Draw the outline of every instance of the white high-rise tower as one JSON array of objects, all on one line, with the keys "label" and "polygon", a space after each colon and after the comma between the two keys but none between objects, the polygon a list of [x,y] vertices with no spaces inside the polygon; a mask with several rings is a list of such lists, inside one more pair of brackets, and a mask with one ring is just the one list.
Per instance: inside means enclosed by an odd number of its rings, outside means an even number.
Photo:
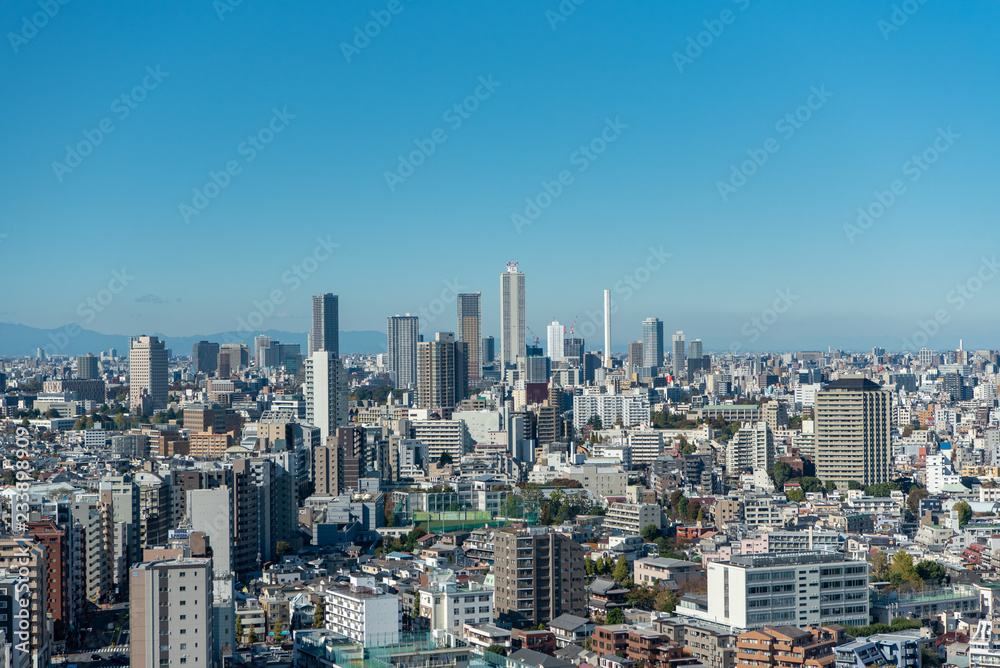
[{"label": "white high-rise tower", "polygon": [[604,293],[604,364],[605,368],[610,369],[612,365],[611,362],[611,291],[605,288]]},{"label": "white high-rise tower", "polygon": [[548,326],[547,330],[548,350],[547,348],[548,355],[552,362],[556,362],[563,361],[565,357],[564,351],[565,329],[556,319]]}]

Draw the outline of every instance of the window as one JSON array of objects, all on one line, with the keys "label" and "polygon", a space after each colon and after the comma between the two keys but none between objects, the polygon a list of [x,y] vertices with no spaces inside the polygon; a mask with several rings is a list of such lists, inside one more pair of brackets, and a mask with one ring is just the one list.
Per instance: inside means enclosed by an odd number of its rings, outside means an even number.
[{"label": "window", "polygon": [[182,620],[186,619],[186,615],[182,614],[180,616],[179,614],[179,619]]},{"label": "window", "polygon": [[180,602],[179,600],[179,605],[186,605],[186,601],[185,600],[181,600]]},{"label": "window", "polygon": [[184,586],[180,586],[179,589],[179,591],[186,591],[186,587]]}]

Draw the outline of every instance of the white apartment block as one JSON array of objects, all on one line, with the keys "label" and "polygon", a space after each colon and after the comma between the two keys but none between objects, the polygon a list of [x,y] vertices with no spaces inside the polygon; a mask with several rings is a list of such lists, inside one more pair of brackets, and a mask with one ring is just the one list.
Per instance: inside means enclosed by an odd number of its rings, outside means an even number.
[{"label": "white apartment block", "polygon": [[628,433],[628,443],[631,450],[631,464],[636,467],[649,465],[662,454],[664,442],[662,432],[658,430],[635,430]]},{"label": "white apartment block", "polygon": [[759,470],[768,471],[773,468],[775,459],[775,450],[772,433],[766,422],[759,421],[740,428],[733,437],[726,447],[727,471],[732,475],[746,471],[755,471]]},{"label": "white apartment block", "polygon": [[801,627],[835,624],[861,626],[869,624],[868,564],[864,561],[852,561],[843,554],[818,552],[801,552],[785,554],[734,555],[729,562],[714,562],[708,565],[708,597],[700,606],[695,599],[683,599],[677,609],[678,614],[734,628],[739,631],[786,625]]},{"label": "white apartment block", "polygon": [[469,433],[465,423],[461,420],[429,420],[412,420],[415,438],[421,441],[427,449],[428,456],[433,460],[437,460],[446,452],[451,455],[453,461],[457,464],[463,455],[468,451],[470,443]]},{"label": "white apartment block", "polygon": [[453,581],[448,582],[431,582],[429,588],[419,588],[419,615],[430,620],[430,630],[444,630],[460,636],[464,633],[464,625],[475,625],[491,623],[493,619],[493,609],[494,591],[477,585],[466,587],[460,587]]},{"label": "white apartment block", "polygon": [[927,491],[932,495],[941,493],[946,485],[955,484],[960,484],[961,476],[954,471],[951,460],[945,452],[926,456],[925,479]]},{"label": "white apartment block", "polygon": [[662,508],[656,504],[645,504],[613,503],[608,509],[602,526],[607,529],[618,530],[631,534],[638,534],[647,526],[651,524],[658,528],[662,527],[661,518]]},{"label": "white apartment block", "polygon": [[140,563],[133,568],[128,579],[131,604],[129,626],[132,665],[151,666],[187,666],[211,668],[214,664],[213,588],[211,559],[199,558],[179,558]]},{"label": "white apartment block", "polygon": [[604,427],[611,427],[620,420],[622,426],[629,427],[648,424],[650,417],[650,403],[648,390],[644,388],[636,389],[626,393],[600,393],[600,388],[584,388],[584,394],[573,396],[574,427],[581,432],[588,422],[595,415],[599,417]]},{"label": "white apartment block", "polygon": [[375,587],[374,579],[369,577],[351,577],[350,585],[336,586],[326,590],[325,627],[365,645],[388,644],[398,642],[401,625],[401,610],[398,596],[384,593]]}]

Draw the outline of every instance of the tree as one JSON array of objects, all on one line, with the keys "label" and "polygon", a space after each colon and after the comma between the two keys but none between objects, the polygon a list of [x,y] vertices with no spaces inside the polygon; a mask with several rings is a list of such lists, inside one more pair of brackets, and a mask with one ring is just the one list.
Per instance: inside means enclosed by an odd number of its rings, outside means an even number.
[{"label": "tree", "polygon": [[235,624],[235,633],[237,642],[241,642],[243,638],[244,634],[244,628],[243,623],[241,617],[237,616]]},{"label": "tree", "polygon": [[258,642],[259,638],[258,637],[255,629],[252,627],[249,633],[248,640],[249,644],[254,644]]},{"label": "tree", "polygon": [[644,540],[650,542],[655,542],[657,538],[661,537],[661,530],[651,523],[642,529],[641,534]]},{"label": "tree", "polygon": [[440,456],[438,462],[440,466],[449,465],[453,463],[453,459],[450,453],[446,452]]},{"label": "tree", "polygon": [[315,606],[315,609],[313,621],[313,628],[324,628],[325,624],[325,600],[320,599]]},{"label": "tree", "polygon": [[855,480],[849,480],[848,483],[848,490],[860,490],[861,486],[859,482]]},{"label": "tree", "polygon": [[588,554],[585,558],[585,571],[588,576],[593,576],[595,573],[595,565],[593,561]]},{"label": "tree", "polygon": [[879,483],[865,488],[864,492],[865,496],[886,498],[891,496],[891,492],[899,489],[898,485],[894,483]]},{"label": "tree", "polygon": [[792,477],[792,469],[790,465],[784,462],[779,462],[774,463],[773,474],[774,482],[777,487],[780,487]]},{"label": "tree", "polygon": [[799,481],[802,489],[807,493],[816,493],[824,491],[824,485],[818,478],[809,476],[804,476]]},{"label": "tree", "polygon": [[279,559],[285,554],[290,551],[291,551],[292,547],[287,541],[281,540],[276,542],[276,552]]},{"label": "tree", "polygon": [[906,506],[916,517],[919,513],[919,507],[920,501],[929,497],[928,491],[924,488],[914,485],[911,488],[907,497]]},{"label": "tree", "polygon": [[507,650],[502,646],[498,644],[491,644],[485,651],[498,655],[503,656],[507,656]]},{"label": "tree", "polygon": [[970,505],[966,501],[961,501],[953,506],[953,508],[958,514],[959,526],[964,526],[971,520],[973,513]]},{"label": "tree", "polygon": [[608,625],[621,624],[625,623],[625,618],[624,614],[620,608],[614,608],[608,612],[605,619],[605,623]]},{"label": "tree", "polygon": [[595,414],[587,420],[586,425],[591,427],[595,430],[602,430],[603,428],[602,422],[600,416]]},{"label": "tree", "polygon": [[922,580],[926,582],[931,582],[940,583],[946,576],[946,572],[943,566],[936,562],[929,560],[921,560],[915,567],[917,573]]},{"label": "tree", "polygon": [[837,490],[837,484],[833,481],[826,481],[825,486],[825,490],[828,495],[831,494]]},{"label": "tree", "polygon": [[920,578],[915,569],[912,555],[900,549],[893,555],[889,566],[888,575],[889,582],[896,588],[906,583],[915,584],[920,582]]},{"label": "tree", "polygon": [[884,580],[888,574],[888,570],[889,560],[887,552],[882,549],[871,555],[871,576],[873,580],[878,581]]},{"label": "tree", "polygon": [[799,503],[805,500],[806,496],[803,490],[799,488],[795,488],[790,490],[786,494],[786,496],[789,501]]},{"label": "tree", "polygon": [[617,582],[622,583],[629,579],[631,572],[628,561],[624,555],[620,555],[615,565],[613,575],[614,578]]}]

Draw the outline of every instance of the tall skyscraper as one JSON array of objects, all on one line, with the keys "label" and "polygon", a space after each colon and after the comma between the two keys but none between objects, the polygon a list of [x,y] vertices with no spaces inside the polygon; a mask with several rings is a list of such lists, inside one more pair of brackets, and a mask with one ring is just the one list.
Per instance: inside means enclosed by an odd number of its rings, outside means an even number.
[{"label": "tall skyscraper", "polygon": [[694,339],[688,343],[688,359],[701,359],[703,356],[703,347],[701,339]]},{"label": "tall skyscraper", "polygon": [[503,368],[516,363],[518,357],[524,357],[526,353],[525,292],[525,274],[519,271],[517,262],[512,262],[507,265],[507,271],[501,275],[502,290],[501,301],[501,364]]},{"label": "tall skyscraper", "polygon": [[563,360],[582,365],[585,345],[585,340],[579,337],[564,338],[563,345]]},{"label": "tall skyscraper", "polygon": [[262,368],[270,366],[276,366],[273,364],[268,364],[266,358],[267,352],[270,348],[272,343],[270,337],[262,335],[257,335],[254,340],[254,362],[257,368]]},{"label": "tall skyscraper", "polygon": [[339,307],[338,296],[331,293],[320,294],[312,297],[312,324],[309,336],[309,355],[320,350],[329,352],[339,357]]},{"label": "tall skyscraper", "polygon": [[843,490],[852,479],[864,487],[889,481],[890,464],[891,394],[876,383],[863,377],[846,377],[832,382],[815,395],[815,423],[817,463],[817,476],[823,481],[833,481]]},{"label": "tall skyscraper", "polygon": [[454,406],[468,394],[468,346],[463,342],[456,342],[454,334],[449,332],[437,332],[434,341],[417,343],[418,378],[417,407],[425,409],[439,409],[449,416]]},{"label": "tall skyscraper", "polygon": [[658,368],[663,366],[664,339],[663,328],[663,323],[657,318],[651,317],[644,320],[642,324],[642,367]]},{"label": "tall skyscraper", "polygon": [[147,410],[166,410],[168,395],[167,368],[167,354],[164,342],[153,336],[143,336],[131,338],[129,354],[129,382],[130,408],[132,412],[142,413],[145,401]]},{"label": "tall skyscraper", "polygon": [[612,368],[611,355],[611,291],[605,288],[604,293],[604,366],[608,369]]},{"label": "tall skyscraper", "polygon": [[482,334],[482,319],[481,292],[457,295],[457,340],[467,345],[469,358],[469,377],[476,379],[481,378],[483,361],[481,357],[480,342]]},{"label": "tall skyscraper", "polygon": [[685,339],[683,331],[677,331],[673,336],[673,375],[680,380],[686,378],[686,352]]},{"label": "tall skyscraper", "polygon": [[639,367],[645,366],[644,353],[644,346],[643,341],[635,341],[628,344],[628,369],[629,373],[635,372],[636,368]]},{"label": "tall skyscraper", "polygon": [[337,427],[346,426],[348,419],[348,398],[346,372],[338,356],[329,351],[317,350],[305,360],[305,376],[304,391],[306,403],[306,418],[310,424],[320,429],[321,443],[325,444],[328,437],[334,434]]},{"label": "tall skyscraper", "polygon": [[564,337],[565,329],[557,320],[553,320],[553,322],[547,326],[547,330],[548,356],[552,362],[559,362],[564,360]]},{"label": "tall skyscraper", "polygon": [[492,336],[482,338],[481,353],[482,364],[493,364],[495,361],[495,338]]},{"label": "tall skyscraper", "polygon": [[195,374],[199,373],[210,374],[217,370],[219,350],[220,348],[219,344],[206,341],[200,341],[193,344],[192,361],[192,370]]},{"label": "tall skyscraper", "polygon": [[417,384],[417,343],[419,339],[419,326],[418,317],[408,313],[404,316],[396,315],[387,318],[387,344],[388,356],[387,365],[394,387],[409,389],[415,388]]},{"label": "tall skyscraper", "polygon": [[77,379],[86,380],[96,380],[100,378],[98,363],[98,358],[92,354],[88,354],[77,358],[77,368],[76,375]]}]

